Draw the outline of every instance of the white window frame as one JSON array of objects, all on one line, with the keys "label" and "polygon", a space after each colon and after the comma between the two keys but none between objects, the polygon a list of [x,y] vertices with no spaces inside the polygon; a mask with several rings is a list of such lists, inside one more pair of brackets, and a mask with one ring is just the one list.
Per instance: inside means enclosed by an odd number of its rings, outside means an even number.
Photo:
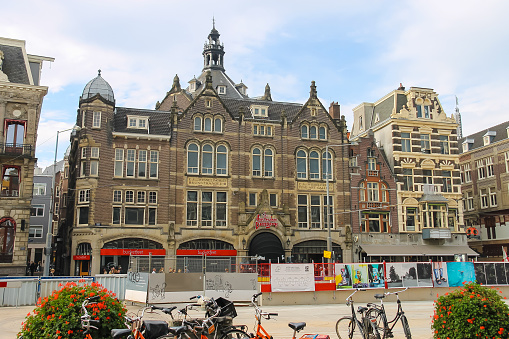
[{"label": "white window frame", "polygon": [[[148,175],[150,179],[156,179],[158,178],[159,160],[159,151],[155,151],[151,150],[149,155],[148,164]],[[155,168],[155,172],[153,175],[152,170],[154,168]]]},{"label": "white window frame", "polygon": [[[41,225],[30,225],[29,230],[29,238],[34,239],[39,239],[43,238],[43,226]],[[32,232],[33,231],[35,232]]]},{"label": "white window frame", "polygon": [[478,173],[478,180],[480,180],[486,178],[486,169],[484,163],[484,159],[481,159],[476,161],[476,165]]},{"label": "white window frame", "polygon": [[[136,173],[138,178],[146,178],[147,176],[147,168],[148,170],[147,161],[147,157],[148,151],[146,150],[138,150],[138,157]],[[144,168],[144,175],[142,175],[140,169]]]},{"label": "white window frame", "polygon": [[34,183],[33,190],[33,195],[36,196],[41,196],[46,195],[46,190],[47,184],[45,183]]},{"label": "white window frame", "polygon": [[149,191],[148,194],[148,204],[157,204],[157,191]]},{"label": "white window frame", "polygon": [[[34,209],[35,209],[35,215],[32,215],[32,210],[30,216],[33,217],[44,217],[45,215],[45,205],[43,204],[35,204],[31,206],[31,210]],[[39,215],[39,211],[43,212],[41,213],[43,214]]]},{"label": "white window frame", "polygon": [[99,111],[94,111],[93,113],[93,117],[92,128],[101,128],[101,112]]},{"label": "white window frame", "polygon": [[483,188],[479,190],[480,201],[480,205],[482,209],[490,207],[489,206],[488,188]]},{"label": "white window frame", "polygon": [[251,105],[250,109],[253,116],[256,117],[268,117],[268,110],[269,106],[261,105]]},{"label": "white window frame", "polygon": [[470,163],[466,163],[468,164],[464,164],[464,168],[465,182],[467,183],[472,181],[471,168]]},{"label": "white window frame", "polygon": [[[114,177],[123,177],[124,173],[124,149],[120,148],[116,148],[115,151]],[[120,169],[120,174],[118,173],[119,171]]]},{"label": "white window frame", "polygon": [[[509,173],[509,151],[506,151],[505,154],[505,160],[506,172]],[[509,132],[509,127],[508,129],[508,134]]]},{"label": "white window frame", "polygon": [[149,126],[149,117],[141,116],[129,116],[128,114],[127,119],[127,128],[130,129],[137,129],[148,130]]},{"label": "white window frame", "polygon": [[132,190],[126,190],[125,192],[125,196],[124,200],[126,204],[134,204],[134,191]]},{"label": "white window frame", "polygon": [[99,147],[91,147],[90,150],[91,150],[90,153],[90,158],[98,159],[99,157]]},{"label": "white window frame", "polygon": [[123,192],[120,190],[114,190],[113,193],[113,203],[122,203],[123,199]]},{"label": "white window frame", "polygon": [[79,190],[78,197],[78,203],[89,203],[90,201],[90,189],[81,189],[83,190]]},{"label": "white window frame", "polygon": [[494,172],[493,157],[487,157],[485,161],[486,167],[486,177],[492,177],[495,175]]},{"label": "white window frame", "polygon": [[496,188],[494,187],[490,187],[489,190],[489,199],[490,207],[495,207],[498,205],[497,202],[497,195]]},{"label": "white window frame", "polygon": [[[127,149],[126,151],[125,164],[126,168],[125,169],[125,177],[134,178],[136,175],[136,150],[134,149]],[[131,164],[132,166],[132,173],[131,176],[128,172],[128,168]]]},{"label": "white window frame", "polygon": [[217,93],[222,95],[225,94],[226,94],[226,86],[222,85],[218,85],[220,86],[217,86]]},{"label": "white window frame", "polygon": [[98,175],[99,161],[95,160],[91,160],[93,161],[90,161],[90,176],[94,176],[97,177]]},{"label": "white window frame", "polygon": [[474,199],[473,192],[471,191],[467,191],[466,194],[466,207],[468,211],[474,210]]}]

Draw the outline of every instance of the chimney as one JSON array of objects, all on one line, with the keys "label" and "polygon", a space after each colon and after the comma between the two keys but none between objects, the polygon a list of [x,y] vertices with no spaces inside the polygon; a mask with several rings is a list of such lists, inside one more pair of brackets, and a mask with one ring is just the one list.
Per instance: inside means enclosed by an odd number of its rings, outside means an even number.
[{"label": "chimney", "polygon": [[339,119],[338,120],[340,119],[340,104],[339,106],[338,102],[331,102],[329,109],[329,113],[333,120]]}]

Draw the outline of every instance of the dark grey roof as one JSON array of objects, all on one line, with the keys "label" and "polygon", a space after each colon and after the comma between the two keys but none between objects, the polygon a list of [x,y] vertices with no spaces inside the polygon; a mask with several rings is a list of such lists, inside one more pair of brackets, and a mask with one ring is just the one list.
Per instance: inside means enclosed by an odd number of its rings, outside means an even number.
[{"label": "dark grey roof", "polygon": [[0,45],[0,50],[4,52],[3,68],[3,72],[7,75],[9,82],[30,85],[29,77],[28,75],[22,48],[21,47],[5,45]]},{"label": "dark grey roof", "polygon": [[206,82],[206,76],[207,72],[210,72],[212,76],[212,83],[213,87],[217,92],[217,86],[222,85],[226,86],[226,94],[218,94],[222,98],[228,97],[229,98],[236,98],[238,99],[247,98],[247,96],[242,95],[235,86],[235,82],[230,79],[223,70],[213,69],[208,69],[202,73],[197,79],[201,82],[200,86],[196,90],[196,91],[191,93],[192,96],[195,97],[204,90]]},{"label": "dark grey roof", "polygon": [[509,121],[507,121],[492,127],[477,132],[460,139],[458,141],[459,148],[461,153],[463,153],[463,149],[461,146],[466,139],[470,139],[474,141],[472,146],[468,149],[471,150],[484,146],[483,136],[489,131],[497,133],[491,141],[491,144],[508,138],[507,128],[509,127]]},{"label": "dark grey roof", "polygon": [[[115,132],[140,134],[161,135],[170,135],[170,112],[144,109],[129,108],[121,107],[116,107],[113,125],[113,131]],[[127,116],[141,116],[149,118],[149,123],[148,130],[144,129],[139,129],[127,128]]]},{"label": "dark grey roof", "polygon": [[83,91],[81,98],[81,100],[85,100],[93,97],[98,94],[102,96],[105,99],[110,102],[114,102],[114,94],[112,89],[108,82],[104,80],[101,76],[101,72],[99,69],[99,73],[97,77],[88,82]]},{"label": "dark grey roof", "polygon": [[268,106],[268,117],[263,119],[263,118],[256,117],[256,119],[263,120],[269,120],[280,121],[282,112],[284,111],[289,122],[290,120],[291,122],[302,108],[303,104],[260,100],[247,98],[241,99],[221,98],[223,102],[232,115],[236,118],[239,116],[240,109],[242,108],[244,113],[245,118],[254,118],[251,113],[250,109],[251,105],[259,105]]}]

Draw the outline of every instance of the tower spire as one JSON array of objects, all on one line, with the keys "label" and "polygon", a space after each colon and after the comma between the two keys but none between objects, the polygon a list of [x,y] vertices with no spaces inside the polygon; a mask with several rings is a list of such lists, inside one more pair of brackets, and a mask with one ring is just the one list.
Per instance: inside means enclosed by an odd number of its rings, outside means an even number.
[{"label": "tower spire", "polygon": [[456,101],[455,114],[455,119],[458,125],[457,130],[457,139],[462,138],[462,126],[460,110],[459,109],[458,98],[459,97],[455,96]]},{"label": "tower spire", "polygon": [[203,71],[207,70],[216,69],[224,71],[224,46],[221,44],[219,39],[220,35],[215,26],[215,20],[213,17],[213,27],[211,31],[208,36],[208,41],[204,45],[204,49],[202,54],[204,57],[204,66]]}]

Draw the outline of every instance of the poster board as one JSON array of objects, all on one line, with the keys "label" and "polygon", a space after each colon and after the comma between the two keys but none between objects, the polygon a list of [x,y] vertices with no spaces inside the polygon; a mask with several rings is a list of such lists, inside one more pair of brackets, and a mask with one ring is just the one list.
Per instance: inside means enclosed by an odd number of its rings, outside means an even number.
[{"label": "poster board", "polygon": [[314,270],[313,264],[271,264],[271,286],[272,292],[286,292],[309,291],[315,291]]},{"label": "poster board", "polygon": [[149,277],[149,273],[132,272],[128,272],[127,277],[125,293],[125,300],[130,301],[143,303],[147,303]]}]

